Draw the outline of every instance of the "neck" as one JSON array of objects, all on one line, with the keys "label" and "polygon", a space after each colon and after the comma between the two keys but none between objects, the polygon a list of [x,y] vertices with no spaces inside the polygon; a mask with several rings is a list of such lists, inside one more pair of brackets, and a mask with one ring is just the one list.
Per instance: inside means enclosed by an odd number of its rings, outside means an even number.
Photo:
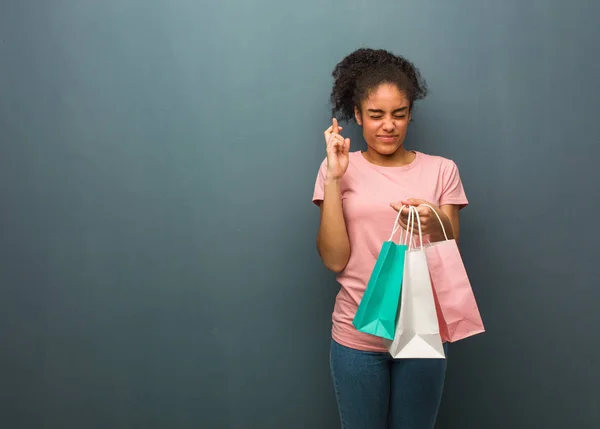
[{"label": "neck", "polygon": [[411,151],[407,151],[402,145],[397,151],[391,154],[387,155],[381,154],[377,152],[370,147],[368,147],[367,151],[363,153],[364,157],[370,162],[377,165],[389,167],[402,166],[407,165],[414,161],[416,154]]}]

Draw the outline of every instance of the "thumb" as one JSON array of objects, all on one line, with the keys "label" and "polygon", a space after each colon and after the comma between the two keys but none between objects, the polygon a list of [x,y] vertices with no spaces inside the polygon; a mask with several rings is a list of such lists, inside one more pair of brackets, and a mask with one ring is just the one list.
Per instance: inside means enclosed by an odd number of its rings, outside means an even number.
[{"label": "thumb", "polygon": [[409,209],[408,208],[406,203],[404,202],[393,202],[389,205],[395,210],[398,211],[403,210],[403,213],[407,214]]},{"label": "thumb", "polygon": [[344,141],[344,153],[347,154],[348,154],[350,146],[350,138],[346,138]]}]

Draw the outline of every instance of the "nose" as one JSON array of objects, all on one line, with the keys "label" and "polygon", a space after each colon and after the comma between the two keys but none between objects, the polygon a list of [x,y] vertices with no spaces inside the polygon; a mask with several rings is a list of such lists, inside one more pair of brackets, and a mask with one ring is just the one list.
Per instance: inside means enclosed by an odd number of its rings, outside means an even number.
[{"label": "nose", "polygon": [[382,127],[384,131],[389,133],[393,131],[394,131],[395,126],[393,121],[391,120],[385,120],[383,123]]}]

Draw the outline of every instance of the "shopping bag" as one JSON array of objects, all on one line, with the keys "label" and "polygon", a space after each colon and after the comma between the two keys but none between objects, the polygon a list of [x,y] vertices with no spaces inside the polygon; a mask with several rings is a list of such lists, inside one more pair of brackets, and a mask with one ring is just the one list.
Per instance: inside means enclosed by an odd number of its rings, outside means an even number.
[{"label": "shopping bag", "polygon": [[437,212],[429,204],[421,204],[431,209],[441,224],[445,240],[428,244],[424,246],[435,297],[441,336],[443,341],[453,342],[485,332],[485,330],[475,297],[459,250],[456,241],[448,238],[442,221]]},{"label": "shopping bag", "polygon": [[[423,246],[420,218],[416,208],[410,206],[408,225],[411,239],[406,253],[399,316],[393,341],[387,343],[387,347],[392,357],[397,359],[416,358],[436,358],[445,359],[445,355],[442,342],[426,256]],[[415,222],[418,229],[419,239],[418,246],[413,246],[413,239],[415,227]]]},{"label": "shopping bag", "polygon": [[390,238],[383,243],[366,288],[352,323],[358,331],[387,339],[393,340],[402,285],[405,253],[408,247],[400,243],[396,244],[393,240],[394,235],[401,228],[399,224],[400,211],[399,210]]}]

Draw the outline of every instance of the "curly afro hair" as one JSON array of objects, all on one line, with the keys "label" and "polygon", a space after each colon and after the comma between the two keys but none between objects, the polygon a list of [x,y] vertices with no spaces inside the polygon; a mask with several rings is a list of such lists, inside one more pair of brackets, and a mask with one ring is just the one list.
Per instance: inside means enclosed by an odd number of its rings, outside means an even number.
[{"label": "curly afro hair", "polygon": [[419,71],[412,63],[403,57],[382,49],[377,50],[366,48],[361,48],[351,53],[336,65],[332,73],[334,83],[330,98],[333,116],[339,113],[338,119],[343,120],[349,120],[354,118],[354,107],[359,106],[368,96],[371,91],[383,83],[395,84],[409,99],[411,110],[415,100],[424,98],[427,94],[426,84]]}]

